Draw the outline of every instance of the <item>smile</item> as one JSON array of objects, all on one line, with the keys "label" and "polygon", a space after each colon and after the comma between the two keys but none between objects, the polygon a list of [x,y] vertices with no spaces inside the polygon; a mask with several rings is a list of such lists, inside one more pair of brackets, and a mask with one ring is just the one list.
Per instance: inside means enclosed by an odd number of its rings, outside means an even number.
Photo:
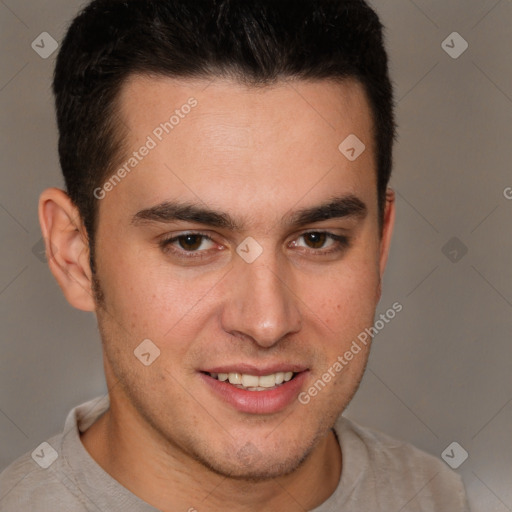
[{"label": "smile", "polygon": [[229,373],[208,373],[209,376],[219,381],[228,383],[240,389],[244,389],[250,391],[265,391],[276,388],[286,382],[291,381],[296,374],[293,372],[290,371],[286,372],[279,372],[266,375],[258,376],[242,373],[233,372]]},{"label": "smile", "polygon": [[306,367],[299,365],[280,364],[278,368],[257,368],[244,364],[213,368],[199,372],[200,378],[215,398],[232,407],[239,412],[253,414],[273,414],[282,411],[296,402],[297,396],[304,387],[310,371]]}]

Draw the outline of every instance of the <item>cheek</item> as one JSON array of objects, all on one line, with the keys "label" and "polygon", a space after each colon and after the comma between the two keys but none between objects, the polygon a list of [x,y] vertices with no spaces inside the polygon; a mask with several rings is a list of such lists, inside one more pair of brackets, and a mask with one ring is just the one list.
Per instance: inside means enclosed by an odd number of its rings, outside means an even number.
[{"label": "cheek", "polygon": [[301,298],[306,305],[324,324],[330,330],[337,334],[353,334],[354,330],[366,327],[373,322],[373,317],[378,299],[379,276],[376,265],[371,262],[360,261],[338,267],[330,272],[323,274],[321,278],[303,280]]},{"label": "cheek", "polygon": [[102,266],[100,279],[106,299],[107,308],[123,327],[136,338],[148,338],[158,340],[162,345],[177,332],[184,332],[199,328],[201,315],[204,314],[205,308],[211,308],[212,297],[216,284],[222,277],[221,273],[210,273],[193,275],[189,272],[182,272],[160,260],[154,262],[135,253],[130,257],[125,257]]}]

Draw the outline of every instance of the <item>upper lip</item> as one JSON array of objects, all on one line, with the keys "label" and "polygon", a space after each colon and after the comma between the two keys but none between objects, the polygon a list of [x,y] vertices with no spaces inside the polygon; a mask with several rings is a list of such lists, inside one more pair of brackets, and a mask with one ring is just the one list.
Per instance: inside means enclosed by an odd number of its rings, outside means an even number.
[{"label": "upper lip", "polygon": [[235,363],[231,364],[224,364],[221,366],[210,367],[201,371],[208,373],[237,373],[256,376],[263,376],[281,372],[291,372],[298,373],[307,370],[307,366],[300,364],[282,363],[278,363],[266,366],[261,366],[257,367],[253,365],[244,363]]}]

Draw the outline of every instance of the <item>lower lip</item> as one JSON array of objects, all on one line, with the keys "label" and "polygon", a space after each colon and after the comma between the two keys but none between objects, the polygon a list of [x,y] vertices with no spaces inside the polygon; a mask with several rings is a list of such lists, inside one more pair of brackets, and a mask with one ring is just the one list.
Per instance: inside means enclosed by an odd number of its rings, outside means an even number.
[{"label": "lower lip", "polygon": [[203,373],[199,374],[203,380],[217,396],[241,412],[255,414],[269,414],[276,413],[284,409],[294,401],[297,397],[306,377],[307,371],[303,371],[295,375],[293,379],[267,391],[250,391],[238,388],[226,382],[222,382]]}]

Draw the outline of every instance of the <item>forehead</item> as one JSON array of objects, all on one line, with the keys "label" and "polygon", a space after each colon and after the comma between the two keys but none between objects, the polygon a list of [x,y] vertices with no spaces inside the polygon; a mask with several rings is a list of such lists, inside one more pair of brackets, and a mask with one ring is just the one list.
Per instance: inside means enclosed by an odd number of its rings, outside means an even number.
[{"label": "forehead", "polygon": [[[349,193],[374,197],[376,183],[371,113],[363,88],[358,82],[305,81],[301,80],[279,82],[271,86],[254,87],[218,78],[210,80],[178,80],[169,78],[133,76],[124,86],[119,97],[120,118],[125,129],[124,152],[118,166],[128,163],[131,158],[140,158],[125,180],[110,194],[127,207],[141,209],[160,202],[182,198],[205,203],[213,208],[243,213],[250,207],[281,214],[277,205],[284,211],[304,197],[304,207],[328,196]],[[362,141],[367,149],[354,161],[349,160],[338,147],[350,136]],[[132,154],[145,146],[151,149],[141,158]]]},{"label": "forehead", "polygon": [[[223,78],[201,79],[176,79],[164,77],[132,75],[122,87],[119,98],[119,107],[122,121],[131,130],[149,132],[157,119],[161,123],[168,122],[174,112],[182,119],[185,114],[188,118],[187,125],[192,125],[205,134],[209,132],[216,135],[218,142],[232,142],[237,147],[249,142],[249,131],[265,128],[259,131],[259,140],[263,141],[265,132],[269,137],[282,128],[297,127],[289,136],[303,135],[304,125],[308,123],[311,132],[324,133],[330,131],[342,135],[343,130],[352,128],[362,134],[371,131],[371,115],[364,88],[358,81],[351,79],[336,82],[329,80],[283,80],[271,85],[254,86]],[[186,106],[191,98],[196,99],[199,107],[189,116]]]}]

